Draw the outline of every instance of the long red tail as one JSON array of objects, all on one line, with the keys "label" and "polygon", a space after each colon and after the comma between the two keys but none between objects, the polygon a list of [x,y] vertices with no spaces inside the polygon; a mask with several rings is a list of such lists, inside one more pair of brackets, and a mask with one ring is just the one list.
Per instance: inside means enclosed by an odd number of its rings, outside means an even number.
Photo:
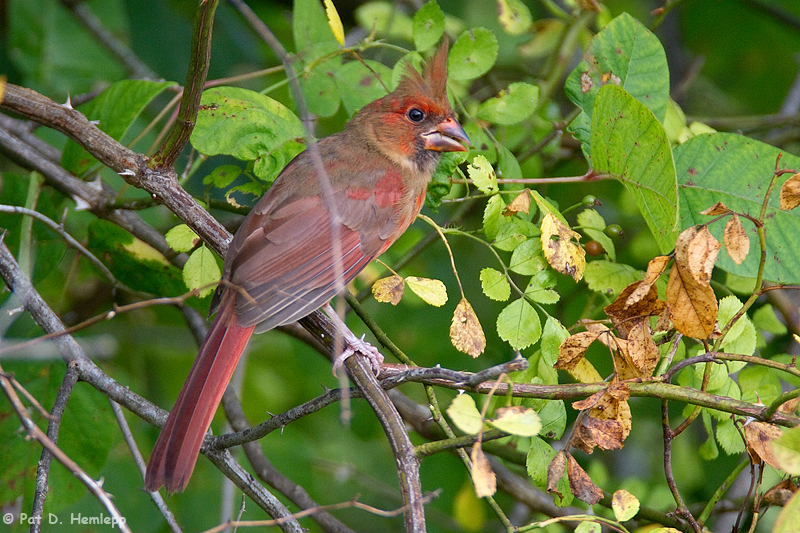
[{"label": "long red tail", "polygon": [[237,325],[234,310],[234,298],[229,296],[223,300],[176,402],[157,440],[148,465],[144,484],[148,491],[154,491],[165,485],[169,492],[182,491],[190,479],[204,438],[238,361],[255,327],[244,328]]}]

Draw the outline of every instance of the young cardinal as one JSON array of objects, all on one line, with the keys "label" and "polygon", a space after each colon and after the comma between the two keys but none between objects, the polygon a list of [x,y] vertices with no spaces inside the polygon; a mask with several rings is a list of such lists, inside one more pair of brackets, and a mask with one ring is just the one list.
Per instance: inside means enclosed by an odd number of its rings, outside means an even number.
[{"label": "young cardinal", "polygon": [[[327,177],[317,175],[319,164],[308,150],[291,161],[241,224],[228,249],[222,282],[214,296],[211,309],[217,313],[186,381],[156,443],[146,472],[145,487],[152,492],[165,485],[170,492],[183,490],[192,474],[204,437],[241,354],[256,326],[264,330],[291,323],[325,305],[343,285],[352,280],[368,263],[387,249],[409,226],[421,209],[429,182],[443,151],[466,151],[467,136],[456,119],[446,96],[447,46],[444,42],[421,75],[410,67],[395,91],[361,109],[341,132],[320,140],[316,146]],[[332,199],[340,223],[337,230],[329,207]]]}]

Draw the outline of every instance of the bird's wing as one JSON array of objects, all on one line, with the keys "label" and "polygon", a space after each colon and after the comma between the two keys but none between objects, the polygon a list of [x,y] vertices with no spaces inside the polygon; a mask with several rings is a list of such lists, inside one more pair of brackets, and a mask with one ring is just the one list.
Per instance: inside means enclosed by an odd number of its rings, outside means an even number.
[{"label": "bird's wing", "polygon": [[[416,214],[408,215],[420,202],[415,198],[409,204],[402,180],[384,170],[369,180],[357,180],[381,184],[369,189],[347,184],[333,192],[341,223],[336,230],[322,194],[311,196],[281,195],[279,191],[260,202],[246,220],[233,243],[226,270],[232,289],[239,292],[236,302],[237,323],[243,327],[260,323],[259,329],[264,330],[296,321],[322,306],[335,295],[338,288],[352,280],[368,263],[387,248],[406,228]],[[332,180],[334,184],[344,180]]]}]

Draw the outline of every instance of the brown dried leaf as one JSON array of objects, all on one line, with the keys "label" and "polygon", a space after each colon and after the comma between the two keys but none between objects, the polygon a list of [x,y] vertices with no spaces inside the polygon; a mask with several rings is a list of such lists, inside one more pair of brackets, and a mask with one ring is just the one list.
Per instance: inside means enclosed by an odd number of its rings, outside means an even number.
[{"label": "brown dried leaf", "polygon": [[637,291],[643,282],[637,281],[625,288],[615,300],[610,305],[606,306],[604,310],[611,319],[621,338],[628,339],[628,332],[637,318],[661,315],[665,307],[665,303],[658,299],[657,291],[652,284],[645,294],[644,294],[631,304],[627,304],[630,299],[630,295]]},{"label": "brown dried leaf", "polygon": [[601,489],[593,483],[588,475],[571,455],[567,454],[568,465],[567,469],[568,473],[570,488],[575,497],[589,505],[593,505],[600,501],[603,495]]},{"label": "brown dried leaf", "polygon": [[453,345],[456,349],[473,357],[478,357],[484,350],[486,346],[486,339],[478,318],[471,305],[466,298],[462,298],[455,311],[452,321],[450,331],[450,338]]},{"label": "brown dried leaf", "polygon": [[731,210],[721,202],[717,202],[716,204],[709,208],[700,212],[700,214],[712,216],[723,215],[731,212]]},{"label": "brown dried leaf", "polygon": [[669,309],[667,307],[658,318],[656,324],[654,328],[654,332],[662,332],[669,331],[673,326],[670,317],[669,313]]},{"label": "brown dried leaf", "polygon": [[738,215],[734,213],[730,220],[726,224],[723,237],[723,241],[727,251],[732,260],[738,265],[742,263],[748,254],[750,247],[750,241]]},{"label": "brown dried leaf", "polygon": [[762,461],[779,470],[783,470],[783,468],[775,459],[770,441],[771,441],[783,435],[783,431],[776,426],[763,422],[754,421],[744,426],[744,434],[748,452],[754,461]]},{"label": "brown dried leaf", "polygon": [[597,339],[600,333],[596,332],[585,331],[574,334],[563,341],[559,348],[559,354],[558,359],[553,368],[567,370],[574,369],[578,363],[584,356],[586,351],[591,343]]},{"label": "brown dried leaf", "polygon": [[660,355],[658,349],[653,340],[649,325],[649,320],[642,318],[637,320],[628,332],[628,354],[633,365],[639,372],[638,377],[650,377],[655,369]]},{"label": "brown dried leaf", "polygon": [[764,499],[771,504],[783,507],[793,495],[797,492],[798,488],[791,478],[789,479],[784,479],[769,489],[767,491],[764,495]]},{"label": "brown dried leaf", "polygon": [[675,248],[675,263],[690,274],[698,283],[705,284],[709,282],[715,261],[721,247],[720,243],[711,234],[706,226],[693,226],[681,232],[677,240]]},{"label": "brown dried leaf", "polygon": [[671,258],[670,256],[657,256],[650,261],[646,272],[644,278],[629,295],[625,303],[628,306],[632,305],[649,293],[650,289],[656,282],[664,272]]},{"label": "brown dried leaf", "polygon": [[784,403],[780,406],[778,410],[785,413],[794,413],[800,403],[800,397],[794,398]]},{"label": "brown dried leaf", "polygon": [[556,455],[548,466],[547,475],[547,492],[556,494],[563,499],[563,496],[557,488],[558,483],[562,478],[566,468],[567,454],[564,450],[560,450]]},{"label": "brown dried leaf", "polygon": [[393,305],[397,305],[403,296],[405,284],[403,278],[398,275],[395,275],[377,280],[372,287],[372,292],[375,299],[380,302],[388,302]]},{"label": "brown dried leaf", "polygon": [[471,476],[477,497],[481,498],[494,495],[496,491],[496,476],[491,467],[488,460],[481,448],[480,442],[476,442],[473,446],[471,454],[471,460],[472,464],[471,471]]},{"label": "brown dried leaf", "polygon": [[581,235],[572,230],[552,213],[547,213],[543,219],[541,226],[541,239],[544,255],[549,264],[558,272],[572,276],[577,282],[582,278],[585,268],[585,250],[573,240],[579,241]]},{"label": "brown dried leaf", "polygon": [[[589,418],[593,418],[599,420],[614,420],[620,424],[621,434],[621,438],[619,442],[620,447],[629,434],[631,427],[631,414],[628,402],[615,399],[611,394],[603,397],[601,401],[589,413]],[[596,440],[600,440],[596,435]]]},{"label": "brown dried leaf", "polygon": [[531,198],[530,191],[526,188],[510,202],[503,212],[503,216],[512,216],[520,212],[527,214],[530,212]]},{"label": "brown dried leaf", "polygon": [[700,283],[676,262],[672,268],[667,287],[667,305],[670,317],[675,328],[685,336],[700,339],[706,339],[712,334],[717,317],[718,311],[717,301],[713,291],[709,285]]},{"label": "brown dried leaf", "polygon": [[782,210],[790,210],[796,208],[800,203],[800,172],[790,177],[787,181],[782,184],[780,191],[780,206]]},{"label": "brown dried leaf", "polygon": [[575,432],[569,442],[575,447],[587,454],[592,454],[597,443],[591,430],[583,424],[581,424],[576,428]]},{"label": "brown dried leaf", "polygon": [[598,447],[605,450],[622,449],[624,437],[622,425],[616,420],[587,417],[584,423],[584,427],[592,434],[593,439]]}]

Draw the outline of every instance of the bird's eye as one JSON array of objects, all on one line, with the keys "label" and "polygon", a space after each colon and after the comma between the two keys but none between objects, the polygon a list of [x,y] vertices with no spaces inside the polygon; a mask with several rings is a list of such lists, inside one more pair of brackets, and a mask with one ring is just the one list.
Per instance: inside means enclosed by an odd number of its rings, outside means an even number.
[{"label": "bird's eye", "polygon": [[425,113],[417,108],[411,108],[407,113],[407,117],[413,122],[418,123],[422,121],[425,117]]}]

